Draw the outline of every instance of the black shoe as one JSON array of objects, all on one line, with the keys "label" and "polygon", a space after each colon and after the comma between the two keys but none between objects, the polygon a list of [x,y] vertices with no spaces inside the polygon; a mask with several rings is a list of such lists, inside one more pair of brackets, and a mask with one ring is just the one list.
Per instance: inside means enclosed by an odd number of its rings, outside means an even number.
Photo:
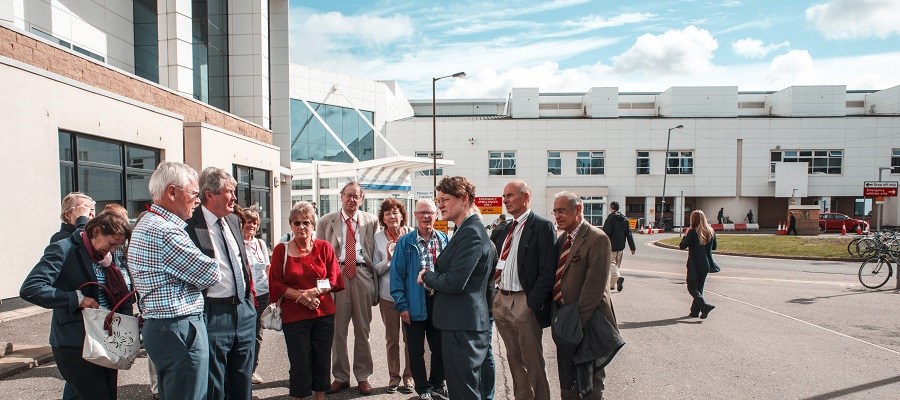
[{"label": "black shoe", "polygon": [[400,386],[399,385],[398,391],[401,393],[406,394],[410,394],[414,393],[414,389],[412,385],[408,384]]},{"label": "black shoe", "polygon": [[397,385],[392,384],[387,388],[387,392],[390,393],[397,393],[398,391],[399,386]]},{"label": "black shoe", "polygon": [[439,398],[445,400],[450,400],[450,397],[448,391],[446,387],[436,389],[432,389],[431,393],[434,397]]},{"label": "black shoe", "polygon": [[621,292],[623,288],[624,279],[623,277],[619,277],[617,281],[617,292]]},{"label": "black shoe", "polygon": [[705,309],[701,311],[700,319],[706,319],[711,311],[716,307],[713,305],[707,305]]},{"label": "black shoe", "polygon": [[700,316],[700,312],[698,311],[694,311],[692,310],[689,315],[692,317],[698,317]]}]

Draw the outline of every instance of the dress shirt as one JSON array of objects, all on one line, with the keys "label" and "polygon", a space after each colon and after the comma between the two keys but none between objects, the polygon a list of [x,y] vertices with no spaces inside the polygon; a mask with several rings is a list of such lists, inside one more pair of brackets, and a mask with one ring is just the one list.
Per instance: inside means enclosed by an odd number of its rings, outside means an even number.
[{"label": "dress shirt", "polygon": [[[505,265],[500,277],[499,288],[503,290],[516,292],[524,290],[520,282],[517,264],[517,257],[518,249],[522,233],[527,219],[532,211],[528,209],[516,219],[516,226],[513,232],[508,233],[507,241],[511,241],[510,246],[510,251],[506,259]],[[501,247],[497,252],[503,252]],[[504,241],[504,248],[506,244]]]},{"label": "dress shirt", "polygon": [[[207,297],[218,298],[226,298],[236,296],[235,285],[235,277],[239,274],[243,277],[243,267],[238,245],[226,221],[217,217],[204,206],[201,206],[214,249],[215,254],[215,258],[218,263],[220,280],[218,284],[210,288],[207,293]],[[244,298],[244,288],[239,288],[237,296]],[[229,254],[233,255],[234,262],[237,262],[232,272],[232,261],[229,260]],[[242,278],[237,281],[243,282]],[[222,222],[221,226],[219,223],[220,219]],[[223,225],[226,230],[222,230]],[[225,246],[229,246],[227,250]]]},{"label": "dress shirt", "polygon": [[[352,217],[347,215],[342,209],[341,213],[342,221],[341,219],[342,231],[340,242],[342,246],[346,246],[347,223],[346,220],[350,218],[350,223],[354,228],[355,232],[356,244],[355,248],[356,252],[356,263],[365,263],[363,256],[362,247],[360,243],[360,226],[358,220],[359,212],[357,211]],[[338,255],[340,264],[343,264],[346,251],[344,247],[340,249],[335,249]]]},{"label": "dress shirt", "polygon": [[206,256],[191,240],[188,234],[184,229],[187,224],[176,215],[157,205],[153,205],[150,210],[135,227],[129,244],[128,263],[134,277],[134,285],[140,296],[140,309],[145,319],[172,318],[202,313],[204,306],[202,291],[219,282],[218,262]]},{"label": "dress shirt", "polygon": [[430,271],[434,271],[434,264],[435,260],[442,250],[442,243],[435,231],[433,230],[430,238],[426,239],[422,237],[416,228],[417,235],[416,238],[416,245],[419,251],[420,265],[420,269],[429,269]]}]

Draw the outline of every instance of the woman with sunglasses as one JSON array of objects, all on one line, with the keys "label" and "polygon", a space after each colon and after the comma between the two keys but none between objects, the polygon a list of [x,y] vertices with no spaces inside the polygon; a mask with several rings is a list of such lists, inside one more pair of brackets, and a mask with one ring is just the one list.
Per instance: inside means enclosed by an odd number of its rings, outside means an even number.
[{"label": "woman with sunglasses", "polygon": [[289,393],[292,399],[302,399],[314,394],[315,400],[322,400],[329,387],[332,341],[333,343],[335,303],[330,293],[344,290],[339,265],[332,246],[326,241],[313,239],[313,233],[316,227],[316,216],[313,206],[306,202],[298,202],[290,211],[289,218],[293,239],[275,246],[272,257],[269,278],[270,299],[281,299],[283,330],[290,365],[289,376]]}]

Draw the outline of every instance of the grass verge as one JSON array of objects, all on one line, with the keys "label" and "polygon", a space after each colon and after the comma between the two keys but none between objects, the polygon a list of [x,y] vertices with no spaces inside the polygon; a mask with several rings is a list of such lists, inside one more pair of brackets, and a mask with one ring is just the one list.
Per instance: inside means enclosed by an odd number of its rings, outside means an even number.
[{"label": "grass verge", "polygon": [[[717,251],[753,255],[790,256],[815,257],[835,257],[846,258],[851,257],[847,251],[847,246],[852,238],[846,237],[838,238],[783,236],[745,235],[717,235]],[[677,247],[682,238],[676,237],[659,241]]]}]

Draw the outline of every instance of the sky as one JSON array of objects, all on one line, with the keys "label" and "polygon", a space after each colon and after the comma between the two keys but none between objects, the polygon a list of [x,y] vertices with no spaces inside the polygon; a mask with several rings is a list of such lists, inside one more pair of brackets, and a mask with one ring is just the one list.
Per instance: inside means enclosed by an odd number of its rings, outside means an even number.
[{"label": "sky", "polygon": [[618,87],[620,92],[661,92],[673,86],[737,86],[739,91],[773,91],[796,85],[846,85],[848,90],[887,89],[900,83],[900,0],[714,0],[653,0],[631,1],[609,0],[420,0],[329,1],[290,0],[291,62],[373,80],[396,80],[408,99],[430,99],[432,78],[466,71],[465,79],[446,78],[437,82],[437,98],[505,98],[514,87],[538,87],[542,93],[586,92],[592,87]]}]

